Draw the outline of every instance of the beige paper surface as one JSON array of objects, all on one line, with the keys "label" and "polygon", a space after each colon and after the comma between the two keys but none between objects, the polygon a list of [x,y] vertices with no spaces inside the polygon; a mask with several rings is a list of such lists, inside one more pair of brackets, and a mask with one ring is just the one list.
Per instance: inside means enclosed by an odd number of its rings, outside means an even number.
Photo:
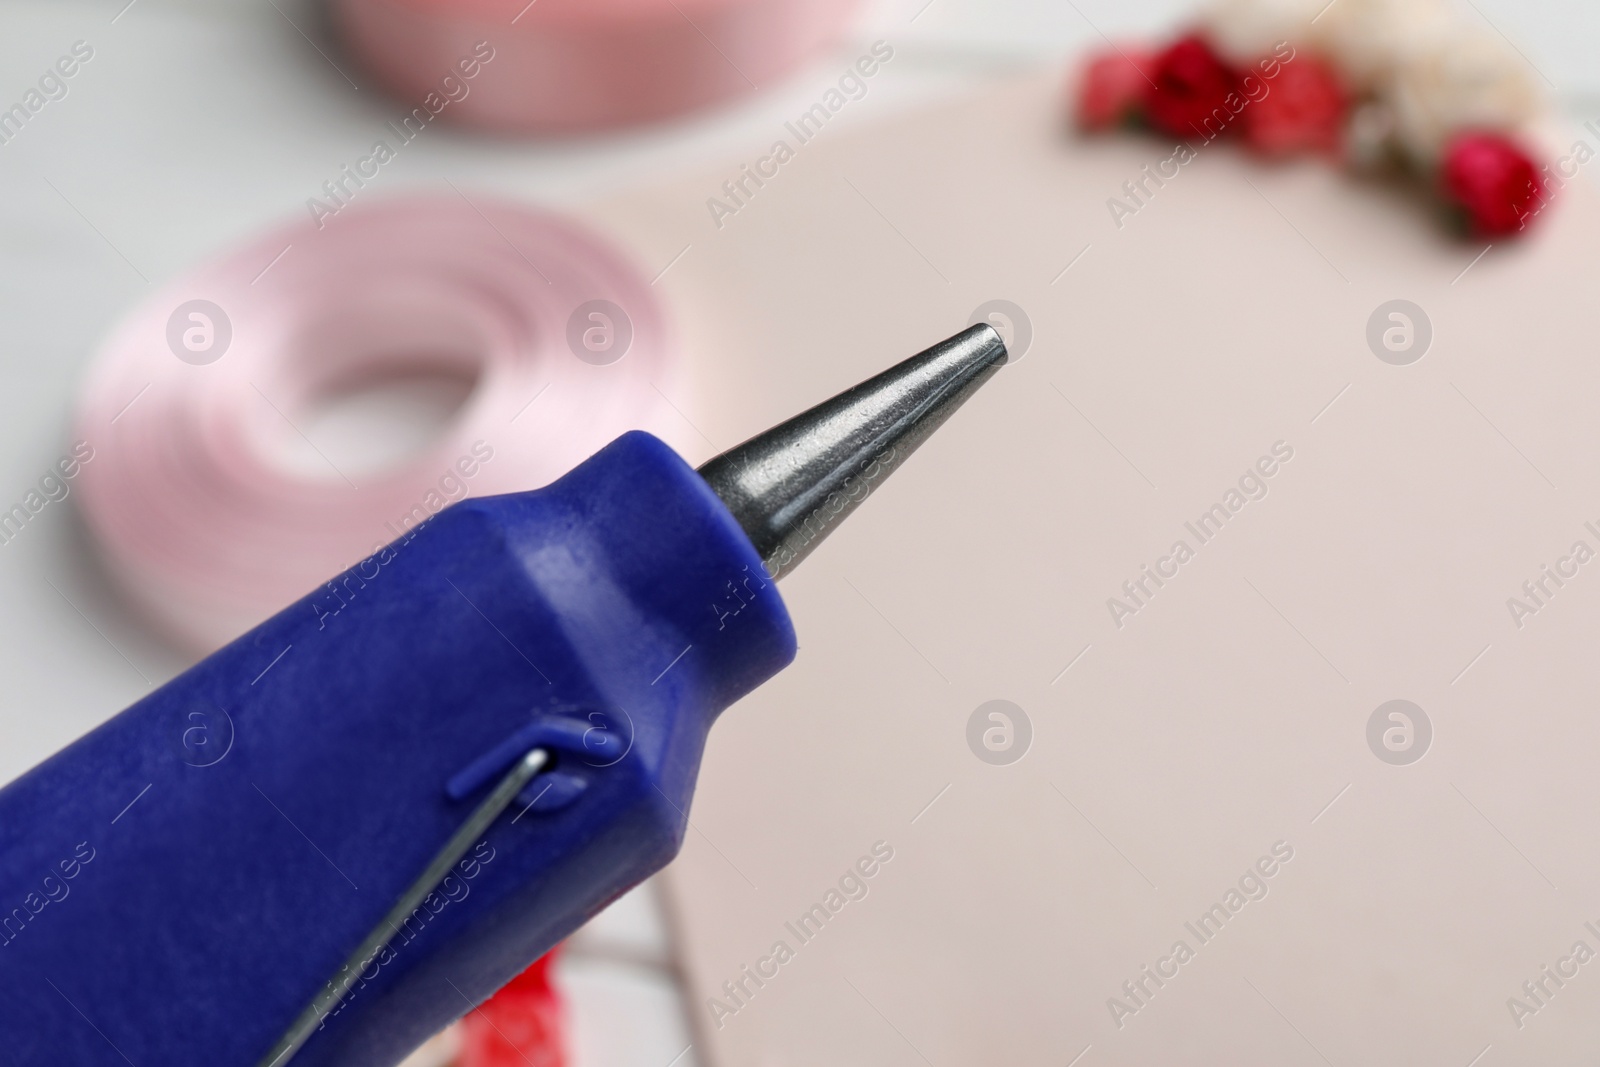
[{"label": "beige paper surface", "polygon": [[[1571,560],[1574,542],[1600,549],[1600,419],[1595,327],[1597,200],[1574,185],[1531,240],[1492,247],[1450,242],[1412,200],[1313,164],[1267,168],[1222,144],[1206,147],[1118,227],[1105,202],[1172,147],[1137,135],[1084,143],[1061,131],[1055,83],[1036,81],[866,131],[824,131],[717,228],[704,202],[737,168],[601,207],[597,218],[649,264],[683,253],[658,283],[674,304],[697,382],[677,444],[697,461],[961,328],[984,300],[1013,300],[1032,320],[1032,348],[979,394],[783,587],[803,645],[796,665],[724,716],[712,734],[686,848],[669,875],[705,1061],[721,1066],[1046,1064],[1556,1064],[1600,1056],[1600,962],[1571,959],[1577,941],[1600,953],[1600,779],[1600,560]],[[1393,298],[1421,306],[1434,335],[1423,359],[1391,366],[1368,348],[1368,317]],[[1393,699],[1413,701],[1432,723],[1426,756],[1406,766],[1382,761],[1367,740],[1374,709]],[[990,699],[1015,701],[1032,726],[1021,761],[992,766],[968,747],[968,718]],[[894,855],[804,943],[789,927],[881,840]],[[1188,528],[1278,446],[1273,471],[1204,543]],[[1517,621],[1506,605],[1545,565],[1577,571]],[[1172,574],[1119,626],[1106,602],[1158,564]],[[1197,934],[1188,928],[1218,903],[1227,917]],[[742,980],[750,994],[739,1007],[722,983]],[[739,1009],[713,1023],[709,997]],[[777,970],[757,988],[742,967]],[[793,958],[760,963],[782,939]]]}]

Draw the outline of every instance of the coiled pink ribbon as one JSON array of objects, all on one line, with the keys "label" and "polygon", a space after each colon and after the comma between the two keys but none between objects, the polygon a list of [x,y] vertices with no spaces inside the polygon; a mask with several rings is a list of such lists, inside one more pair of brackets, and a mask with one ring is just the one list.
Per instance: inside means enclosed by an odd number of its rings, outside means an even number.
[{"label": "coiled pink ribbon", "polygon": [[[660,308],[646,282],[610,246],[568,220],[508,203],[450,195],[350,204],[321,229],[308,222],[269,234],[168,286],[120,324],[99,355],[82,392],[76,430],[96,451],[78,478],[82,510],[120,582],[169,632],[197,651],[217,647],[453,500],[544,485],[628,428],[661,429],[671,410],[664,396],[674,364]],[[321,477],[288,463],[283,441],[310,400],[403,366],[477,375],[471,395],[439,437],[399,467],[348,478],[331,465]]]},{"label": "coiled pink ribbon", "polygon": [[334,16],[348,47],[387,88],[408,102],[422,104],[431,97],[441,115],[477,126],[512,131],[576,131],[666,118],[768,86],[837,38],[857,0],[536,0],[335,0]]}]

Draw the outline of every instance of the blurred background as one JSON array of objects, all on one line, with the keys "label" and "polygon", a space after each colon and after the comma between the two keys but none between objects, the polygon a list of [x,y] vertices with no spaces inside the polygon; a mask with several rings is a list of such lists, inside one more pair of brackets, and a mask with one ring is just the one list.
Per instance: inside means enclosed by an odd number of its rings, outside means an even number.
[{"label": "blurred background", "polygon": [[[0,498],[20,498],[70,445],[75,399],[91,357],[117,321],[171,280],[271,227],[305,219],[305,201],[404,109],[337,40],[324,4],[302,0],[2,0],[0,9],[0,102],[20,97],[76,41],[89,41],[94,54],[57,99],[0,149]],[[835,41],[771,83],[681,116],[605,132],[514,136],[440,124],[383,168],[383,195],[459,187],[567,211],[754,158],[878,39],[893,39],[895,52],[864,99],[839,113],[834,128],[868,129],[1032,72],[1065,74],[1083,52],[1116,40],[1165,38],[1194,12],[1186,0],[864,0]],[[110,583],[74,505],[48,508],[15,543],[0,546],[0,739],[0,780],[9,780],[184,668],[195,656],[155,630]],[[571,1002],[577,1067],[689,1067],[697,1061],[667,929],[647,884],[574,939],[558,973]],[[1463,10],[1535,58],[1562,111],[1576,123],[1600,113],[1600,6],[1569,0],[1473,0]],[[446,423],[462,398],[444,389],[326,413],[313,438],[335,466],[367,462],[371,449],[403,451],[425,428]],[[668,262],[639,262],[648,275]]]}]

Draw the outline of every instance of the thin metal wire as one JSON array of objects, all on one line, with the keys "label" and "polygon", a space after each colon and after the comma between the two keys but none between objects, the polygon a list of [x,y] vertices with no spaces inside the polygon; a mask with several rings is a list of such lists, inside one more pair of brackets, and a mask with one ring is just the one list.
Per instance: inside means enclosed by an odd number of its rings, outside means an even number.
[{"label": "thin metal wire", "polygon": [[321,1026],[323,1020],[348,993],[364,970],[400,930],[400,924],[418,907],[522,790],[549,762],[548,753],[542,748],[532,749],[510,770],[433,857],[420,876],[406,890],[327,983],[324,990],[311,1000],[267,1055],[258,1062],[257,1067],[283,1067]]}]

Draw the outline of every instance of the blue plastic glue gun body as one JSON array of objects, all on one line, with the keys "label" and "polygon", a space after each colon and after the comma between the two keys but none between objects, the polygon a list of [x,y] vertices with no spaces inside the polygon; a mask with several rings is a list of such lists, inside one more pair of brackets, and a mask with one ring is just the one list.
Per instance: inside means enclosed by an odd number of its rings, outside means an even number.
[{"label": "blue plastic glue gun body", "polygon": [[[797,642],[775,582],[1005,359],[997,335],[980,325],[694,470],[653,436],[630,432],[546,488],[453,505],[204,660],[0,790],[0,1062],[21,1067],[282,1067],[387,1067],[476,1005],[679,850],[707,732],[719,713],[791,662]],[[536,770],[479,833],[470,821],[530,753],[541,753]],[[416,907],[396,907],[465,824],[472,839],[426,880]],[[286,1027],[309,1016],[304,1034],[286,1041]],[[382,926],[375,951],[350,955]]]}]

